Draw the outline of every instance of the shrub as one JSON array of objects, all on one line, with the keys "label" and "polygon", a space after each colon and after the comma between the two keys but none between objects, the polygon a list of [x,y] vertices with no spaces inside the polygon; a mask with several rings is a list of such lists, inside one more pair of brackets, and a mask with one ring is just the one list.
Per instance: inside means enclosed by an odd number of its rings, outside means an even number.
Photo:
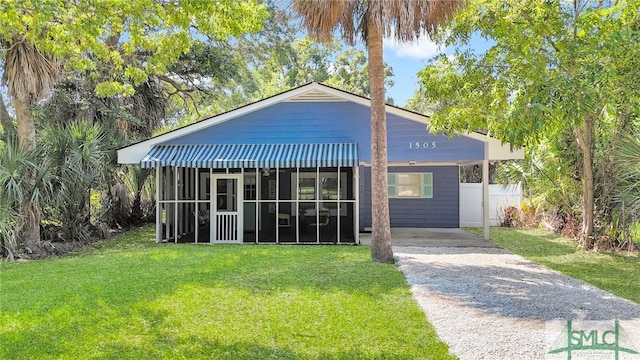
[{"label": "shrub", "polygon": [[630,238],[633,243],[640,246],[640,221],[636,221],[631,225],[629,227]]}]

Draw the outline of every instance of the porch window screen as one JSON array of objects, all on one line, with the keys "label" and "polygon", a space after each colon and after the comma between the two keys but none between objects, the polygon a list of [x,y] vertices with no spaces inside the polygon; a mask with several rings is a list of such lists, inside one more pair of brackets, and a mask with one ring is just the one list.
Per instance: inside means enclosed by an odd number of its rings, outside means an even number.
[{"label": "porch window screen", "polygon": [[[345,174],[341,175],[340,184],[341,182],[340,189],[338,187],[338,174],[325,172],[320,173],[319,189],[316,189],[316,173],[306,173],[302,172],[299,174],[300,178],[298,190],[298,199],[303,200],[316,200],[316,192],[318,195],[320,200],[336,200],[340,199],[344,200],[346,195],[347,179]],[[292,174],[291,181],[291,186],[292,190],[291,197],[295,198],[296,179],[295,174]]]},{"label": "porch window screen", "polygon": [[315,189],[316,183],[315,178],[312,177],[308,178],[300,178],[299,195],[299,200],[315,200]]}]

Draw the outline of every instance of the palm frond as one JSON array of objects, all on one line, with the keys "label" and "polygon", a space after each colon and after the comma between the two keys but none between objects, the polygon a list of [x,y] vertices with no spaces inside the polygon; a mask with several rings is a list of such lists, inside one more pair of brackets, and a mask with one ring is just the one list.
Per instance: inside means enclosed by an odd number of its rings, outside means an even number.
[{"label": "palm frond", "polygon": [[25,224],[34,219],[40,219],[43,215],[42,211],[49,202],[53,194],[51,187],[52,176],[45,154],[39,149],[25,150],[20,147],[16,137],[9,137],[0,149],[0,217],[4,218],[0,222],[0,242],[6,252],[11,252],[15,250],[17,242],[21,240],[19,235]]},{"label": "palm frond", "polygon": [[302,25],[308,30],[311,37],[318,40],[327,41],[332,38],[334,31],[341,27],[343,33],[343,37],[347,42],[352,43],[355,36],[355,12],[358,1],[352,0],[328,1],[300,0],[294,0],[292,3],[293,10],[298,14],[302,21]]},{"label": "palm frond", "polygon": [[19,35],[15,35],[9,45],[5,55],[4,71],[2,79],[2,83],[8,87],[10,96],[30,104],[32,104],[48,96],[60,74],[60,66],[54,58],[48,56],[40,51],[23,37]]},{"label": "palm frond", "polygon": [[618,163],[617,169],[620,182],[617,189],[617,201],[621,203],[625,203],[628,208],[640,213],[640,135],[629,135],[617,139],[615,146]]},{"label": "palm frond", "polygon": [[391,38],[403,42],[413,41],[426,34],[432,35],[445,23],[451,20],[453,16],[467,2],[463,0],[341,0],[334,1],[313,0],[292,0],[292,8],[302,20],[302,24],[314,38],[325,41],[331,38],[335,31],[339,29],[344,40],[353,45],[356,35],[361,35],[363,40],[367,42],[367,20],[371,20],[382,33],[385,38]]}]

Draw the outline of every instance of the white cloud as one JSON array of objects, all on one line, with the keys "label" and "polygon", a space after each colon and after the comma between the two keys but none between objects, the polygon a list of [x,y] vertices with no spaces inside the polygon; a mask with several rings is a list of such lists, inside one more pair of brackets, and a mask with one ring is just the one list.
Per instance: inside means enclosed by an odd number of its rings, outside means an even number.
[{"label": "white cloud", "polygon": [[418,59],[424,59],[429,58],[441,52],[441,47],[430,40],[428,36],[422,35],[418,41],[403,43],[397,41],[389,38],[383,40],[385,48],[395,52],[395,55],[399,57],[404,57]]}]

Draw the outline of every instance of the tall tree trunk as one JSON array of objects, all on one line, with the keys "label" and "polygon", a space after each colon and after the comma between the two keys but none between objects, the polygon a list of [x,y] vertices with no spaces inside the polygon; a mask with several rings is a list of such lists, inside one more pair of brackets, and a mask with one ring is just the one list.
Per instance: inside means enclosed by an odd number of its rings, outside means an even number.
[{"label": "tall tree trunk", "polygon": [[582,126],[576,129],[576,138],[583,155],[583,187],[582,210],[583,223],[582,230],[579,241],[581,247],[588,250],[593,248],[594,243],[593,239],[594,217],[594,191],[593,168],[593,142],[594,134],[595,116],[587,116]]},{"label": "tall tree trunk", "polygon": [[2,125],[5,137],[9,137],[10,135],[15,133],[15,128],[13,124],[13,120],[7,111],[4,99],[0,94],[0,124]]},{"label": "tall tree trunk", "polygon": [[371,175],[372,197],[372,236],[371,251],[372,259],[376,262],[393,262],[393,255],[391,244],[391,238],[388,195],[387,162],[387,139],[384,76],[383,49],[382,36],[374,21],[368,19],[367,47],[369,60],[369,73],[371,92],[371,160],[372,166]]},{"label": "tall tree trunk", "polygon": [[[29,104],[14,97],[14,105],[16,114],[17,126],[17,134],[20,147],[24,150],[34,150],[36,147],[36,142],[35,125]],[[24,218],[24,225],[21,232],[20,237],[24,242],[26,247],[35,252],[40,242],[40,213],[39,209],[30,209],[27,204],[23,204],[20,210],[21,214]],[[32,187],[35,187],[35,181],[33,174],[29,174]]]},{"label": "tall tree trunk", "polygon": [[34,150],[36,147],[36,142],[35,125],[29,104],[14,97],[14,105],[16,114],[17,126],[17,133],[20,147],[24,150]]}]

